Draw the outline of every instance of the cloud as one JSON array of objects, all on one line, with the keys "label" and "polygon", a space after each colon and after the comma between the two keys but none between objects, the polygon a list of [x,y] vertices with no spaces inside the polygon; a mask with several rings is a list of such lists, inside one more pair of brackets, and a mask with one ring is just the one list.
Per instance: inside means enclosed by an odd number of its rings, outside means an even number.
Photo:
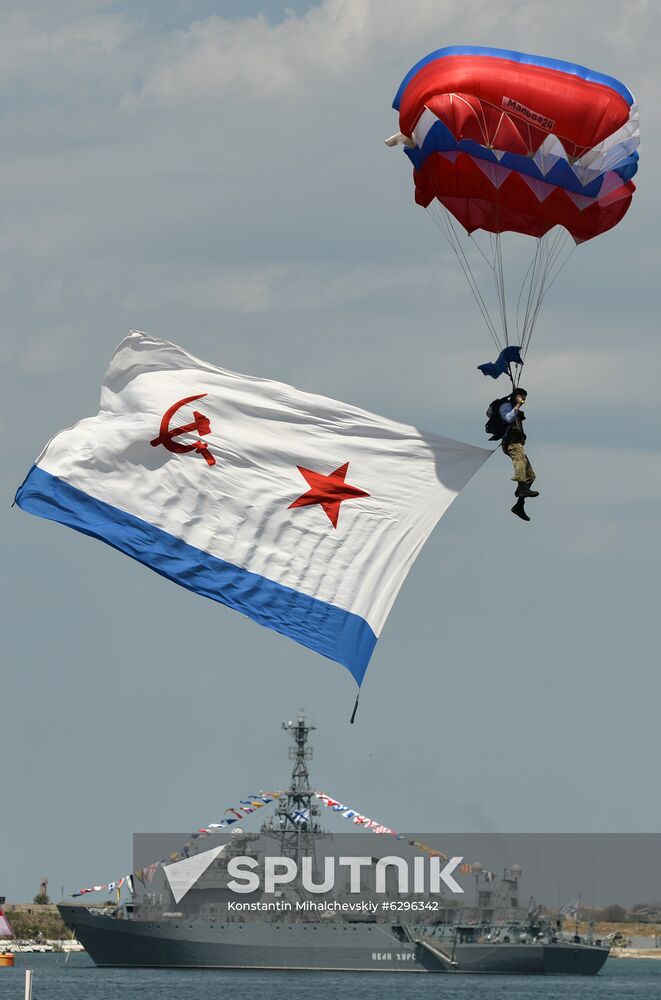
[{"label": "cloud", "polygon": [[[572,404],[602,402],[618,399],[619,394],[627,392],[626,385],[636,386],[636,396],[642,397],[641,404],[648,393],[654,394],[658,383],[658,372],[661,368],[661,345],[643,345],[633,348],[624,342],[608,350],[599,349],[598,334],[586,338],[589,343],[596,343],[593,349],[577,348],[568,350],[564,344],[554,350],[548,343],[548,339],[541,331],[538,340],[534,343],[530,361],[530,377],[526,374],[521,377],[527,388],[533,387],[544,392],[546,396],[552,395],[554,401]],[[636,363],[637,355],[646,361],[641,366]]]},{"label": "cloud", "polygon": [[329,268],[320,263],[306,262],[244,266],[227,264],[215,270],[197,268],[195,274],[174,274],[165,282],[162,274],[155,273],[151,282],[143,282],[124,297],[123,304],[127,309],[143,309],[159,293],[163,306],[169,302],[198,311],[216,309],[228,313],[255,314],[310,311],[335,311],[366,300],[398,294],[409,296],[432,285],[434,275],[431,268],[384,266],[365,261],[356,264],[350,271],[344,268]]},{"label": "cloud", "polygon": [[[591,7],[560,0],[550,8],[537,0],[505,0],[497,6],[489,0],[417,0],[413,6],[374,0],[322,0],[301,13],[288,9],[272,18],[261,12],[240,17],[214,12],[174,31],[166,11],[147,11],[139,5],[112,4],[112,12],[102,0],[64,0],[56,5],[36,0],[29,6],[9,0],[0,13],[0,82],[18,84],[25,93],[47,89],[51,100],[74,92],[84,68],[85,85],[79,96],[101,84],[124,110],[135,111],[157,105],[183,106],[190,102],[228,98],[302,104],[324,94],[326,86],[359,85],[354,101],[361,103],[361,88],[368,88],[383,67],[392,72],[390,96],[407,68],[424,53],[446,44],[474,43],[517,48],[593,63],[608,72],[611,64],[649,84],[653,83],[653,63],[640,55],[651,55],[661,16],[657,5],[645,0],[634,0],[625,9],[613,0],[602,0],[596,21]],[[572,22],[572,40],[567,37],[567,23]]]},{"label": "cloud", "polygon": [[80,65],[113,53],[125,44],[132,34],[131,21],[123,14],[94,13],[81,16],[67,15],[60,9],[55,17],[52,7],[30,12],[21,7],[7,10],[0,17],[0,82],[5,86],[18,82],[26,89],[52,88],[52,74],[64,73],[70,77]]},{"label": "cloud", "polygon": [[[496,6],[487,0],[416,0],[415,5],[385,4],[379,0],[325,0],[300,14],[288,9],[280,20],[271,20],[263,14],[236,19],[215,15],[195,21],[187,29],[162,34],[154,48],[139,85],[124,96],[123,106],[130,110],[159,101],[178,105],[192,99],[215,99],[238,95],[265,100],[306,100],[322,81],[339,83],[347,78],[359,78],[376,66],[396,60],[401,76],[412,62],[441,45],[472,42],[563,55],[570,60],[578,55],[567,42],[567,24],[570,17],[575,37],[582,37],[581,25],[622,61],[634,64],[646,23],[652,31],[658,14],[646,0],[637,0],[634,13],[611,0],[600,3],[600,16],[596,24],[591,8],[560,2],[551,9],[535,0],[506,2]],[[471,29],[459,28],[458,20]]]},{"label": "cloud", "polygon": [[125,97],[125,107],[133,109],[141,103],[156,100],[178,103],[194,98],[215,98],[238,94],[269,100],[310,96],[303,88],[315,85],[319,78],[336,81],[359,74],[396,48],[400,51],[416,40],[443,35],[445,26],[460,5],[467,17],[473,14],[481,19],[483,32],[495,15],[490,4],[471,0],[461,5],[456,0],[419,0],[404,12],[400,6],[367,0],[324,0],[301,15],[289,9],[280,21],[272,22],[262,14],[237,20],[214,16],[196,22],[184,31],[178,31],[163,39],[155,60],[147,70],[140,88]]},{"label": "cloud", "polygon": [[661,506],[661,467],[658,450],[643,447],[562,443],[542,446],[531,443],[530,449],[542,494],[536,516],[553,518],[552,531],[560,529],[556,537],[550,536],[546,541],[555,556],[562,552],[578,557],[582,560],[609,555],[630,558],[641,557],[648,561],[658,549],[658,511]]},{"label": "cloud", "polygon": [[[549,445],[544,449],[547,463],[558,470],[565,469],[562,479],[571,481],[571,497],[579,504],[587,503],[596,504],[605,511],[629,509],[634,503],[639,514],[647,510],[658,510],[661,505],[661,465],[658,460],[658,451],[633,447],[618,447],[563,443],[555,445]],[[631,489],[634,484],[638,487],[644,485],[644,489]]]}]

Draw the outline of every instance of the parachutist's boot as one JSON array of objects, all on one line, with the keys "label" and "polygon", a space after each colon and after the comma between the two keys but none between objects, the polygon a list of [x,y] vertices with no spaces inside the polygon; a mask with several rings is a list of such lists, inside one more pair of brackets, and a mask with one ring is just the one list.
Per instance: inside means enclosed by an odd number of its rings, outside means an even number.
[{"label": "parachutist's boot", "polygon": [[515,494],[516,498],[534,498],[539,496],[539,491],[532,490],[529,483],[525,481],[519,481]]},{"label": "parachutist's boot", "polygon": [[525,499],[520,496],[515,505],[511,508],[511,512],[521,519],[525,521],[530,521],[530,518],[525,511]]}]

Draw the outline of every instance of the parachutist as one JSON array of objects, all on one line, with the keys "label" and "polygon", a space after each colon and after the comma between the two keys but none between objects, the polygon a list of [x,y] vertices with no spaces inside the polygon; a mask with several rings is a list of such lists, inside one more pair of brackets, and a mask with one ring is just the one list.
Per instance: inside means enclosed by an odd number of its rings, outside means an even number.
[{"label": "parachutist", "polygon": [[522,410],[527,398],[527,391],[517,387],[509,396],[492,404],[489,411],[491,423],[495,415],[492,411],[497,410],[498,429],[489,423],[486,428],[493,431],[495,437],[502,437],[501,448],[509,456],[513,464],[514,474],[512,478],[517,484],[515,495],[517,501],[511,512],[523,520],[531,520],[525,512],[525,499],[539,496],[539,492],[531,488],[536,476],[524,449],[526,435],[523,426],[525,415]]},{"label": "parachutist", "polygon": [[526,437],[523,427],[525,416],[522,410],[527,398],[527,391],[516,387],[510,395],[493,401],[487,410],[487,419],[485,430],[491,441],[501,440],[501,449],[511,458],[514,469],[513,481],[518,484],[515,492],[516,502],[510,511],[522,520],[529,521],[530,518],[525,511],[525,499],[539,496],[539,492],[531,488],[536,476],[524,449]]}]

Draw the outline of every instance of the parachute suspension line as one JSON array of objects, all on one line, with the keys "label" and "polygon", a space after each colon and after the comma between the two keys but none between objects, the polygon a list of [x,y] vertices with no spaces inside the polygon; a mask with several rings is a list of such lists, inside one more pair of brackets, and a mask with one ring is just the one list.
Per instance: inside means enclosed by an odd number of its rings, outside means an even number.
[{"label": "parachute suspension line", "polygon": [[490,241],[492,257],[492,268],[498,305],[500,313],[500,321],[505,347],[509,347],[509,337],[507,317],[507,305],[503,264],[501,234],[499,230],[500,224],[500,202],[498,189],[496,202],[498,231],[494,233],[490,232]]},{"label": "parachute suspension line", "polygon": [[[475,239],[473,233],[469,233],[468,237],[487,265],[493,272],[494,266],[493,259],[490,260],[484,252],[479,244]],[[493,234],[489,234],[490,236]]]},{"label": "parachute suspension line", "polygon": [[[517,304],[517,328],[520,334],[522,358],[526,356],[543,300],[573,252],[573,245],[563,260],[561,259],[570,235],[563,229],[559,228],[557,232],[546,234],[539,240],[535,253],[523,281]],[[522,325],[520,321],[520,305],[524,293],[526,293],[526,306]]]},{"label": "parachute suspension line", "polygon": [[522,281],[517,301],[516,310],[516,324],[519,346],[523,348],[523,333],[524,327],[520,321],[520,313],[521,301],[537,257],[540,248],[536,246],[535,252],[532,257]]},{"label": "parachute suspension line", "polygon": [[489,232],[491,258],[486,255],[472,233],[468,234],[470,240],[493,274],[500,313],[500,320],[505,346],[509,346],[509,338],[503,261],[502,254],[501,233],[496,234]]},{"label": "parachute suspension line", "polygon": [[[520,343],[522,358],[527,352],[547,283],[548,276],[555,261],[562,236],[562,231],[553,235],[552,242],[548,239],[546,234],[538,240],[532,260],[524,277],[517,302],[516,320]],[[524,294],[527,296],[523,321],[521,324],[520,315],[521,301]]]},{"label": "parachute suspension line", "polygon": [[496,329],[490,316],[489,312],[459,238],[451,219],[450,214],[441,203],[433,200],[427,208],[430,216],[443,234],[454,253],[460,265],[496,348],[500,350],[501,346]]},{"label": "parachute suspension line", "polygon": [[565,257],[565,258],[557,268],[554,274],[547,285],[543,296],[544,298],[552,286],[576,249],[577,245],[573,240]]},{"label": "parachute suspension line", "polygon": [[530,333],[527,340],[526,350],[543,301],[545,297],[561,271],[565,266],[575,247],[575,244],[571,247],[559,266],[556,266],[565,245],[568,234],[563,232],[552,250],[550,259],[544,273],[541,290],[535,305],[535,309],[531,321]]},{"label": "parachute suspension line", "polygon": [[496,233],[495,240],[494,275],[501,316],[502,328],[506,346],[509,346],[509,341],[507,317],[507,308],[505,284],[502,251],[501,233]]},{"label": "parachute suspension line", "polygon": [[[500,310],[501,324],[505,346],[509,346],[506,297],[505,292],[504,273],[500,235],[489,232],[491,259],[486,255],[472,233],[468,234],[469,238],[491,271],[493,276]],[[507,372],[514,389],[515,378],[512,374],[511,366],[508,365]],[[501,344],[499,342],[496,346],[500,348]]]},{"label": "parachute suspension line", "polygon": [[526,308],[526,315],[524,320],[523,341],[523,356],[525,356],[529,347],[543,294],[545,279],[548,271],[549,257],[550,251],[546,237],[542,237],[539,244],[539,253],[534,264],[531,278],[529,299]]},{"label": "parachute suspension line", "polygon": [[540,287],[544,264],[546,247],[543,238],[538,241],[529,270],[522,286],[522,292],[527,288],[526,303],[523,321],[520,333],[520,340],[521,354],[524,359],[532,331],[531,319],[534,312],[534,307]]},{"label": "parachute suspension line", "polygon": [[[546,294],[573,252],[576,248],[576,244],[567,231],[561,230],[554,255],[550,263],[549,270],[550,276],[545,289],[544,296]],[[569,249],[564,259],[557,267],[554,273],[552,272],[568,243]]]},{"label": "parachute suspension line", "polygon": [[[500,234],[489,233],[490,259],[485,253],[471,232],[467,235],[491,271],[493,276],[500,310],[500,320],[505,346],[509,346],[507,311],[504,277],[504,270],[502,262],[502,250],[500,244]],[[514,388],[515,379],[512,374],[510,365],[508,366],[507,373]],[[500,343],[496,346],[501,347]]]},{"label": "parachute suspension line", "polygon": [[[489,233],[489,247],[486,253],[471,233],[466,234],[493,275],[500,319],[499,323],[492,317],[451,214],[442,203],[434,199],[427,208],[432,219],[442,233],[458,261],[494,344],[499,351],[510,343],[507,302],[501,233]],[[537,240],[535,250],[522,281],[516,304],[515,320],[521,357],[525,360],[543,300],[568,261],[576,245],[573,241],[568,253],[564,254],[570,235],[564,228],[558,227]],[[514,364],[515,374],[508,368],[508,374],[513,386],[517,386],[522,365]]]},{"label": "parachute suspension line", "polygon": [[[491,319],[488,308],[481,293],[479,286],[463,248],[460,238],[455,228],[450,213],[438,202],[437,217],[432,213],[432,218],[436,218],[440,224],[448,242],[456,255],[468,283],[479,307],[491,336],[496,346],[500,347],[497,332]],[[433,206],[436,207],[436,202],[432,202]]]}]

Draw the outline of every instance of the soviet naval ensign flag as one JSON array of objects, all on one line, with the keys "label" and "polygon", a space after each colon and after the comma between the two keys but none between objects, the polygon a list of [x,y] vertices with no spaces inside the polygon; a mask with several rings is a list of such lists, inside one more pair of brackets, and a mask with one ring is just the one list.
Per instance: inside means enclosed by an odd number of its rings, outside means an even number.
[{"label": "soviet naval ensign flag", "polygon": [[220,602],[346,666],[360,685],[382,626],[411,565],[438,519],[491,452],[428,434],[340,402],[262,378],[236,374],[198,360],[176,346],[134,330],[116,349],[103,383],[99,413],[56,435],[46,447],[17,493],[17,503],[28,512],[60,522],[102,540],[185,587]]}]

